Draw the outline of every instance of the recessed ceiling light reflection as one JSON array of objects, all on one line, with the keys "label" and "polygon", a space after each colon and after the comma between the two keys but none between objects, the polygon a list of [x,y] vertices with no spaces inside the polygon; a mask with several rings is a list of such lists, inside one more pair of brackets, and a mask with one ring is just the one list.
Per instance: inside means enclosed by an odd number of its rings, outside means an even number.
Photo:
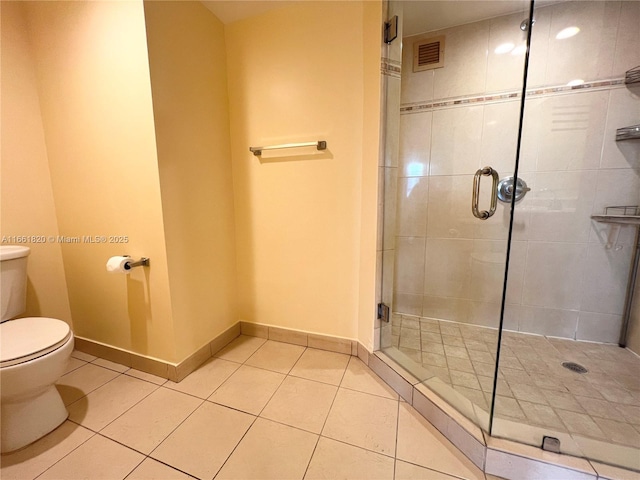
[{"label": "recessed ceiling light reflection", "polygon": [[584,80],[580,79],[574,79],[576,80],[572,80],[566,84],[568,85],[566,86],[574,86],[581,85],[585,83]]},{"label": "recessed ceiling light reflection", "polygon": [[504,54],[508,53],[512,51],[514,47],[514,43],[504,43],[500,45],[494,50],[494,53],[499,54]]},{"label": "recessed ceiling light reflection", "polygon": [[420,178],[414,177],[408,179],[407,183],[405,196],[408,198],[411,196],[413,190],[418,184],[420,180]]},{"label": "recessed ceiling light reflection", "polygon": [[522,45],[515,48],[511,51],[511,55],[521,55],[525,53],[526,51],[526,46],[524,45]]},{"label": "recessed ceiling light reflection", "polygon": [[580,30],[578,27],[574,26],[570,27],[568,27],[562,30],[556,35],[556,39],[566,39],[574,36],[578,34]]},{"label": "recessed ceiling light reflection", "polygon": [[416,177],[425,175],[425,168],[424,164],[417,161],[411,161],[406,168],[406,172],[408,177]]}]

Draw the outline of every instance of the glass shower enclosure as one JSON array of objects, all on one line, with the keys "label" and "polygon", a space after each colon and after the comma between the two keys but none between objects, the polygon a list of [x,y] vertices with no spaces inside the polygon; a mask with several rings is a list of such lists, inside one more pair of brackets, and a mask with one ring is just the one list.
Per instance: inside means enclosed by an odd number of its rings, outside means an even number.
[{"label": "glass shower enclosure", "polygon": [[638,243],[638,206],[640,202],[640,143],[632,130],[640,121],[640,88],[634,68],[640,64],[640,2],[595,1],[531,2],[390,1],[389,16],[398,15],[398,38],[389,44],[385,55],[385,145],[383,166],[382,299],[391,309],[390,323],[380,323],[379,348],[489,434],[541,447],[544,436],[559,438],[562,452],[640,470],[640,320],[632,314],[630,276]]}]

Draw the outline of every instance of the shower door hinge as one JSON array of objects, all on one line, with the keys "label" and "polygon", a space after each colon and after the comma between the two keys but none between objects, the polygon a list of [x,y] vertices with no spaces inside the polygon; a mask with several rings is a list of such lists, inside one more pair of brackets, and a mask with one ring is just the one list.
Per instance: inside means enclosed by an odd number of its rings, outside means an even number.
[{"label": "shower door hinge", "polygon": [[379,303],[377,307],[377,318],[380,320],[388,323],[390,320],[390,307],[383,303]]},{"label": "shower door hinge", "polygon": [[389,21],[384,23],[384,39],[385,43],[389,44],[390,43],[397,38],[398,26],[398,15],[394,15]]}]

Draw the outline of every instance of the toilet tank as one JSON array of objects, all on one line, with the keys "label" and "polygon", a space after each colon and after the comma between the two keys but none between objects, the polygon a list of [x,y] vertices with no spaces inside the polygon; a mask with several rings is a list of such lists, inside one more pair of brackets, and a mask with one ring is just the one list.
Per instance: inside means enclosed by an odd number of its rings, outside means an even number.
[{"label": "toilet tank", "polygon": [[0,245],[0,288],[1,322],[11,319],[25,312],[26,306],[27,268],[27,258],[30,253],[30,248],[22,246],[10,246]]}]

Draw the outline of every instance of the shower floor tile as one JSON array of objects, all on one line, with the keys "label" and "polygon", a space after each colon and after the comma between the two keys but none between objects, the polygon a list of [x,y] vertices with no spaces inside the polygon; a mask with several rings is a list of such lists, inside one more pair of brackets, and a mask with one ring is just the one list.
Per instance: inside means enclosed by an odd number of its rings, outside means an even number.
[{"label": "shower floor tile", "polygon": [[[288,479],[319,478],[452,479],[456,478],[483,479],[488,478],[444,437],[357,358],[304,347],[294,349],[288,344],[241,336],[225,349],[219,357],[208,361],[179,384],[128,369],[122,373],[99,365],[94,358],[74,352],[74,358],[83,361],[59,381],[60,389],[66,392],[73,387],[74,399],[87,404],[85,415],[77,414],[53,432],[22,450],[2,456],[0,475],[1,479],[68,478],[140,479],[145,478],[181,479],[188,478]],[[248,378],[246,371],[259,374],[245,392],[251,402],[242,399],[242,385]],[[123,395],[123,385],[129,389],[127,407],[114,410]],[[435,324],[407,321],[404,328],[418,332],[422,326]],[[84,421],[96,418],[106,420],[84,427]],[[633,406],[623,405],[626,409],[619,414],[634,414]],[[438,374],[448,377],[439,370],[447,367],[433,367]],[[603,429],[610,429],[614,424],[603,424]],[[480,403],[482,391],[474,396]],[[99,403],[88,401],[99,396]]]},{"label": "shower floor tile", "polygon": [[[611,443],[640,448],[640,357],[615,345],[584,342],[507,331],[503,333],[495,416],[537,427],[552,427],[561,432],[568,432]],[[483,410],[488,411],[492,399],[497,343],[496,329],[395,313],[392,317],[392,328],[397,331],[396,346],[408,342],[403,337],[409,325],[420,325],[420,329],[411,329],[410,334],[413,345],[418,339],[421,346],[422,367]],[[575,362],[585,367],[589,372],[580,374],[563,367],[562,362]],[[413,350],[407,358],[418,366],[419,352]]]}]

